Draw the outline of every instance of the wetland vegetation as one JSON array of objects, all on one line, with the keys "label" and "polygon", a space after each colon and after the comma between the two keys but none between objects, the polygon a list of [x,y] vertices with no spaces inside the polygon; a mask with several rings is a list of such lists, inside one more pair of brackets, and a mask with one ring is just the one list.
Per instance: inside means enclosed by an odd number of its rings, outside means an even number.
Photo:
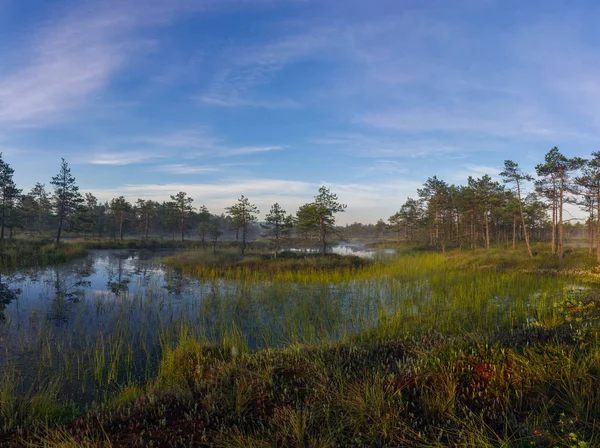
[{"label": "wetland vegetation", "polygon": [[[336,215],[346,208],[325,186],[293,216],[276,203],[263,222],[258,222],[258,210],[244,195],[220,217],[193,203],[183,191],[162,204],[140,199],[133,206],[122,196],[102,205],[91,195],[81,196],[64,160],[51,197],[39,183],[27,196],[18,190],[4,161],[2,218],[0,297],[0,445],[20,447],[241,446],[353,447],[372,446],[596,446],[600,445],[599,265],[593,250],[598,228],[594,187],[600,184],[600,164],[566,158],[552,149],[539,169],[538,194],[521,198],[521,190],[530,178],[507,160],[504,179],[516,187],[512,191],[485,176],[458,187],[430,177],[416,200],[410,199],[385,223],[336,226]],[[577,225],[562,222],[563,199],[580,195],[590,218]]]}]

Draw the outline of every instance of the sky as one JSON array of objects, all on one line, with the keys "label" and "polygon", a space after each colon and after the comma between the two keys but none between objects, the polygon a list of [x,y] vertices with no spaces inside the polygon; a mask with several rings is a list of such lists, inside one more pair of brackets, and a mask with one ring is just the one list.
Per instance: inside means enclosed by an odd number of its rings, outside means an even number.
[{"label": "sky", "polygon": [[26,192],[37,182],[48,183],[66,158],[82,191],[94,193],[102,201],[118,196],[163,200],[181,190],[193,196],[195,206],[206,204],[213,213],[220,213],[243,193],[265,213],[275,201],[291,212],[313,199],[320,185],[328,186],[348,208],[338,222],[373,222],[390,217],[433,174],[456,185],[487,173],[497,178],[505,159],[513,159],[530,173],[551,147],[558,146],[565,155],[586,157],[600,148],[600,27],[600,1],[440,0],[59,0],[0,0],[0,153],[15,170],[15,180]]}]

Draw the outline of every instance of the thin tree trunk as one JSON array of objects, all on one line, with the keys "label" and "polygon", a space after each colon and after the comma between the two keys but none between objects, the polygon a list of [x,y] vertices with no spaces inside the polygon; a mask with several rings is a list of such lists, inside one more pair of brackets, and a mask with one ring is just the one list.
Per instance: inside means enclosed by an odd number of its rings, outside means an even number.
[{"label": "thin tree trunk", "polygon": [[588,245],[589,255],[592,255],[593,251],[593,235],[594,231],[593,227],[594,215],[594,205],[593,202],[590,206],[590,214],[588,222]]},{"label": "thin tree trunk", "polygon": [[596,199],[597,212],[596,217],[597,215],[597,239],[596,237],[597,243],[597,261],[600,262],[600,191]]},{"label": "thin tree trunk", "polygon": [[439,220],[438,203],[438,199],[436,195],[435,200],[435,242],[436,248],[439,248],[439,242],[440,244],[439,235],[439,223],[438,218]]},{"label": "thin tree trunk", "polygon": [[512,247],[514,251],[516,248],[516,237],[517,219],[517,215],[518,214],[514,213],[513,218],[513,234]]},{"label": "thin tree trunk", "polygon": [[475,247],[475,226],[474,211],[472,211],[471,216],[471,247],[474,251]]},{"label": "thin tree trunk", "polygon": [[490,244],[489,225],[489,220],[487,214],[487,212],[484,213],[485,224],[486,242],[486,248],[488,249],[490,248]]},{"label": "thin tree trunk", "polygon": [[[529,238],[527,230],[525,223],[525,220],[523,211],[523,207],[521,199],[520,186],[520,185],[517,179],[517,184],[518,196],[520,211],[523,229],[523,231],[528,252],[529,256],[533,259],[533,256],[530,245]],[[561,215],[561,220],[562,218],[562,213]]]},{"label": "thin tree trunk", "polygon": [[146,243],[148,241],[149,223],[149,216],[150,215],[146,214],[145,225],[145,239]]},{"label": "thin tree trunk", "polygon": [[552,214],[553,212],[552,219],[552,254],[556,254],[556,220],[557,216],[556,203],[556,188],[554,180],[553,181],[553,185],[552,208]]},{"label": "thin tree trunk", "polygon": [[182,206],[181,215],[180,225],[181,233],[181,240],[183,243],[184,239],[184,235],[185,219],[185,213],[183,208]]},{"label": "thin tree trunk", "polygon": [[564,183],[564,173],[561,168],[560,174],[559,211],[558,209],[559,215],[559,223],[558,221],[559,229],[558,254],[558,258],[562,260],[564,252],[563,239],[563,205]]},{"label": "thin tree trunk", "polygon": [[120,215],[119,228],[120,240],[122,243],[123,239],[123,225],[124,221],[123,212],[122,211]]},{"label": "thin tree trunk", "polygon": [[57,236],[56,240],[56,244],[59,245],[60,243],[60,239],[62,231],[63,222],[64,216],[64,205],[61,201],[61,204],[59,210],[59,219]]},{"label": "thin tree trunk", "polygon": [[326,253],[327,246],[326,239],[326,232],[322,216],[320,219],[320,231],[322,243],[322,251],[323,257]]},{"label": "thin tree trunk", "polygon": [[245,254],[246,244],[246,229],[244,226],[242,229],[242,241],[241,252],[242,258]]}]

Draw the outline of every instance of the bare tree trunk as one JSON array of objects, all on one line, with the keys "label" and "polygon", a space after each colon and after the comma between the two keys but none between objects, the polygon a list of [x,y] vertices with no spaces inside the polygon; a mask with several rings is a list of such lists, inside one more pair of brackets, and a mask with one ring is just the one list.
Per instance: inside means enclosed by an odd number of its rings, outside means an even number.
[{"label": "bare tree trunk", "polygon": [[247,232],[246,227],[243,227],[242,230],[242,239],[241,252],[242,258],[245,254],[246,244],[246,234]]},{"label": "bare tree trunk", "polygon": [[594,215],[594,205],[593,202],[590,206],[590,214],[588,224],[588,243],[589,255],[592,255],[593,251],[593,235],[594,231],[593,227]]},{"label": "bare tree trunk", "polygon": [[490,248],[490,244],[489,225],[489,220],[487,214],[487,212],[484,213],[485,224],[486,242],[486,248],[488,249]]},{"label": "bare tree trunk", "polygon": [[475,226],[474,211],[472,211],[471,216],[471,247],[474,251],[475,247]]},{"label": "bare tree trunk", "polygon": [[513,216],[513,234],[512,247],[514,251],[516,248],[516,236],[517,220],[517,216],[516,212]]},{"label": "bare tree trunk", "polygon": [[145,225],[145,239],[146,243],[148,241],[149,223],[149,216],[150,215],[146,214]]},{"label": "bare tree trunk", "polygon": [[563,205],[564,183],[564,172],[561,168],[560,173],[560,181],[559,204],[559,223],[558,221],[559,227],[559,231],[558,252],[558,258],[562,260],[564,252],[563,239]]},{"label": "bare tree trunk", "polygon": [[184,239],[185,219],[185,212],[183,208],[182,206],[180,224],[181,236],[181,240],[183,243]]},{"label": "bare tree trunk", "polygon": [[600,193],[596,197],[597,215],[596,213],[597,219],[597,261],[600,262]]},{"label": "bare tree trunk", "polygon": [[[533,256],[530,245],[528,232],[527,231],[523,210],[523,205],[521,199],[520,187],[520,183],[517,181],[518,198],[523,229],[523,231],[528,252],[529,256],[533,259]],[[562,212],[561,214],[561,220],[562,218]]]},{"label": "bare tree trunk", "polygon": [[62,231],[63,222],[64,216],[64,204],[61,203],[59,210],[59,219],[57,236],[56,240],[56,244],[59,245],[60,243],[60,239]]},{"label": "bare tree trunk", "polygon": [[120,215],[119,228],[120,240],[122,243],[123,239],[123,224],[124,220],[123,213],[122,211]]},{"label": "bare tree trunk", "polygon": [[557,216],[556,203],[556,189],[554,179],[553,181],[553,185],[552,210],[552,214],[553,212],[552,219],[552,254],[556,254],[556,220]]},{"label": "bare tree trunk", "polygon": [[438,200],[436,195],[435,202],[435,242],[436,248],[439,248],[439,242],[440,244],[439,235],[439,223]]}]

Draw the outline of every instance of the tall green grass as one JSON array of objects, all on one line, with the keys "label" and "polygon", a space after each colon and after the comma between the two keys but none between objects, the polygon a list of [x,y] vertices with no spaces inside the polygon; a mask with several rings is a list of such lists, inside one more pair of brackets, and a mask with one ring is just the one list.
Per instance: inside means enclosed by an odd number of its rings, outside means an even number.
[{"label": "tall green grass", "polygon": [[28,241],[20,240],[7,240],[0,245],[0,269],[6,272],[10,270],[35,266],[39,266],[59,264],[87,254],[87,250],[84,246],[77,244],[62,244],[58,246],[49,241]]},{"label": "tall green grass", "polygon": [[[145,443],[179,435],[166,428],[173,427],[195,437],[205,437],[215,446],[432,446],[450,444],[457,446],[510,446],[521,443],[563,444],[573,435],[586,441],[599,441],[593,425],[598,415],[595,375],[599,372],[594,286],[581,287],[574,276],[527,274],[532,266],[500,264],[497,253],[477,251],[469,254],[407,253],[379,259],[357,268],[276,270],[266,273],[249,268],[228,276],[198,274],[199,296],[184,300],[170,295],[157,285],[145,285],[145,292],[123,293],[108,300],[89,296],[72,305],[68,332],[34,316],[33,332],[24,330],[20,341],[21,352],[6,353],[6,363],[16,363],[24,354],[36,368],[35,385],[25,387],[19,375],[7,376],[2,386],[9,398],[44,381],[68,385],[52,393],[59,408],[70,400],[66,390],[79,389],[88,402],[107,411],[100,425],[113,442],[126,433]],[[0,426],[13,435],[15,428],[51,427],[52,418],[37,426],[15,410],[14,399],[0,400]],[[102,324],[97,333],[84,331],[91,312]],[[92,440],[106,440],[93,424],[88,435]],[[205,427],[205,436],[196,431]]]}]

